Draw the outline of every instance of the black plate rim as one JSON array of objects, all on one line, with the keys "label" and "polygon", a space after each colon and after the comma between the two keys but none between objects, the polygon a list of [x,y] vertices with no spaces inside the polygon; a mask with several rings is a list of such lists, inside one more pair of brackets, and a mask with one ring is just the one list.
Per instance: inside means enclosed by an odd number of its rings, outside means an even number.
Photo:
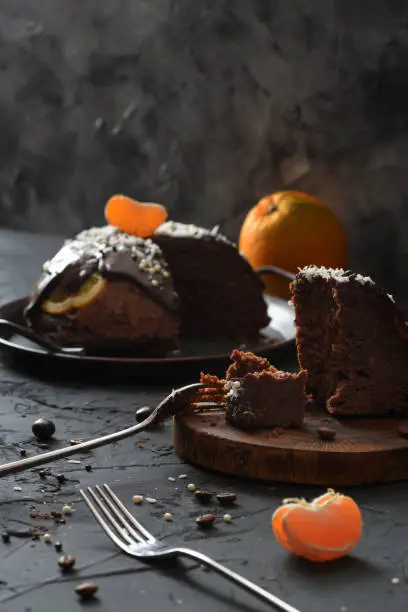
[{"label": "black plate rim", "polygon": [[[9,340],[5,336],[5,332],[0,331],[0,345],[14,352],[31,356],[53,359],[59,361],[77,363],[101,365],[112,364],[119,364],[139,366],[153,366],[186,365],[199,364],[205,361],[219,361],[224,360],[228,357],[227,353],[183,356],[151,358],[80,355],[65,353],[53,353],[49,352],[45,349],[21,345]],[[295,342],[295,333],[292,337],[281,341],[266,343],[260,346],[251,347],[252,351],[263,354],[290,346]],[[22,311],[29,298],[26,297],[16,299],[0,304],[0,315],[7,319],[7,313],[10,309]],[[283,298],[273,297],[281,301],[283,307],[287,302]],[[266,301],[272,297],[264,294]]]}]

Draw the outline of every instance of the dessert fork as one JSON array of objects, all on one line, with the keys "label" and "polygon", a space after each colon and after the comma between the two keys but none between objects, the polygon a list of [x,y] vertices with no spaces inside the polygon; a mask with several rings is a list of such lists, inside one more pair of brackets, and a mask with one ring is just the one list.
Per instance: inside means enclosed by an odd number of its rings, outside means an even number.
[{"label": "dessert fork", "polygon": [[286,612],[300,612],[298,610],[267,591],[258,586],[254,583],[200,552],[180,546],[171,546],[157,539],[132,515],[107,484],[101,486],[89,487],[85,490],[80,490],[81,495],[97,521],[108,536],[123,552],[144,562],[158,561],[166,559],[177,559],[181,557],[186,557],[204,564],[219,574],[262,600],[272,604],[274,608]]},{"label": "dessert fork", "polygon": [[125,429],[74,445],[57,449],[5,464],[0,465],[0,478],[12,474],[44,465],[53,461],[119,441],[132,436],[137,433],[144,430],[151,425],[158,423],[178,414],[189,408],[193,409],[203,403],[210,408],[217,405],[219,391],[215,391],[214,400],[210,401],[212,390],[207,388],[201,383],[195,383],[172,391],[143,421]]}]

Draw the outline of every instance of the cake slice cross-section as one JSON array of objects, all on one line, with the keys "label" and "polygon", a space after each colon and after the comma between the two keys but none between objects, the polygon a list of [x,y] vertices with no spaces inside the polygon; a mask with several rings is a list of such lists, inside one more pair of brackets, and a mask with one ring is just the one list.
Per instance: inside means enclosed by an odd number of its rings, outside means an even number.
[{"label": "cake slice cross-section", "polygon": [[402,312],[398,309],[392,296],[377,286],[371,278],[342,270],[308,267],[299,271],[292,285],[292,291],[297,329],[297,351],[300,366],[308,371],[308,388],[316,400],[324,402],[329,412],[338,415],[361,415],[398,414],[408,409],[408,331]]}]

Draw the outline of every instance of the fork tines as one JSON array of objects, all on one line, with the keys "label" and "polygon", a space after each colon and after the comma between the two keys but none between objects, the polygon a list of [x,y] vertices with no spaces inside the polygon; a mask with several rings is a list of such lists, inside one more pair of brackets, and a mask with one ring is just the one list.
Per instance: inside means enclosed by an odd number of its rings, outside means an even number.
[{"label": "fork tines", "polygon": [[197,400],[193,402],[193,406],[199,408],[218,410],[224,408],[226,404],[225,397],[225,385],[226,381],[217,377],[217,376],[202,373],[200,379],[203,386],[198,389]]},{"label": "fork tines", "polygon": [[86,490],[80,490],[81,495],[97,521],[101,526],[105,532],[118,546],[124,550],[130,545],[136,543],[143,544],[156,542],[156,538],[141,525],[137,519],[132,515],[107,484],[101,486],[97,485],[93,488],[89,486]]}]

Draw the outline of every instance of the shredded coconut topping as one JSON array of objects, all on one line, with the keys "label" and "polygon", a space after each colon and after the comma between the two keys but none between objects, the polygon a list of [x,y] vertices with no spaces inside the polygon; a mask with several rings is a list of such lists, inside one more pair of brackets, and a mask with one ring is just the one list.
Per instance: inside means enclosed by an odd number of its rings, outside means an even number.
[{"label": "shredded coconut topping", "polygon": [[354,279],[357,282],[363,285],[367,284],[373,286],[375,285],[374,281],[368,276],[364,276],[360,274],[355,274]]},{"label": "shredded coconut topping", "polygon": [[[371,277],[356,273],[340,268],[335,269],[331,268],[312,266],[307,266],[299,270],[299,273],[309,282],[318,277],[328,280],[333,280],[339,283],[344,283],[353,280],[362,285],[368,285],[374,287],[375,283]],[[395,303],[395,299],[391,294],[387,293],[386,295],[391,302]]]},{"label": "shredded coconut topping", "polygon": [[[147,274],[153,286],[159,286],[163,280],[170,277],[169,269],[159,246],[149,239],[143,239],[121,231],[115,227],[108,225],[100,227],[93,227],[82,231],[73,238],[65,241],[63,246],[51,261],[45,263],[43,267],[44,272],[49,272],[51,265],[55,274],[65,269],[67,261],[78,260],[85,255],[96,258],[102,251],[111,249],[118,252],[125,251],[129,252],[140,270]],[[160,280],[153,278],[157,275]]]},{"label": "shredded coconut topping", "polygon": [[158,235],[170,236],[201,239],[202,238],[212,238],[218,241],[233,245],[229,239],[219,232],[219,226],[216,226],[210,230],[191,224],[187,224],[171,221],[167,221],[158,227],[155,232]]},{"label": "shredded coconut topping", "polygon": [[341,283],[349,282],[350,278],[350,272],[341,268],[331,268],[321,267],[310,265],[298,270],[299,272],[306,280],[310,281],[314,279],[319,277],[328,280],[334,280]]}]

